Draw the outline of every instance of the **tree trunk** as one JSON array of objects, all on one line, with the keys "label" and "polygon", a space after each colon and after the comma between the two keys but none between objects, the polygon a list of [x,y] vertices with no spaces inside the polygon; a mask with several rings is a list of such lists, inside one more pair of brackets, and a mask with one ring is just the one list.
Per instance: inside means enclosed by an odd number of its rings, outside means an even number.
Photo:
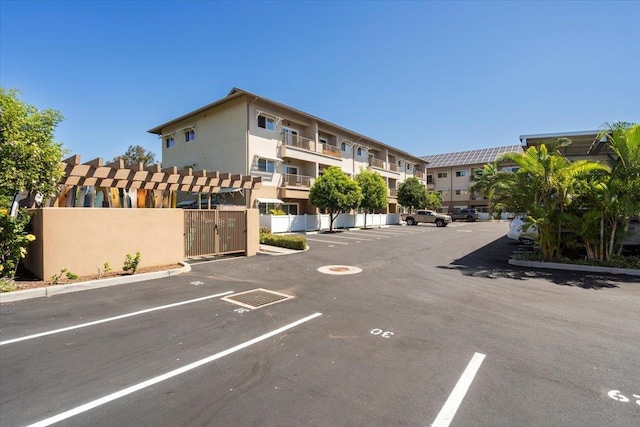
[{"label": "tree trunk", "polygon": [[335,220],[340,213],[340,212],[334,214],[333,212],[330,212],[330,232],[333,232],[333,225]]}]

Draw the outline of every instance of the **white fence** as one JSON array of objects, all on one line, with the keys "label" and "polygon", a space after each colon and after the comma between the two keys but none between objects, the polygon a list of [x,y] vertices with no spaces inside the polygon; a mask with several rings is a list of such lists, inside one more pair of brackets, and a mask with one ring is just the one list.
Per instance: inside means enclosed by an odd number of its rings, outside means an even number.
[{"label": "white fence", "polygon": [[[305,231],[328,230],[330,225],[330,215],[260,215],[260,227],[266,227],[270,229],[272,233],[277,233]],[[340,214],[334,222],[334,229],[343,228],[351,228],[364,227],[365,223],[365,214]],[[366,227],[379,227],[387,225],[399,224],[400,220],[400,214],[366,214]]]}]

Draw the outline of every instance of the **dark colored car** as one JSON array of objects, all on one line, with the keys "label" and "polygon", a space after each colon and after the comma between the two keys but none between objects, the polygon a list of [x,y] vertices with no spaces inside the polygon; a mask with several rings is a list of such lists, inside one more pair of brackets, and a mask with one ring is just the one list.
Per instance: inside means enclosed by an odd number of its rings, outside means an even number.
[{"label": "dark colored car", "polygon": [[448,215],[450,215],[453,221],[460,220],[464,220],[474,222],[479,218],[479,212],[475,209],[457,209]]}]

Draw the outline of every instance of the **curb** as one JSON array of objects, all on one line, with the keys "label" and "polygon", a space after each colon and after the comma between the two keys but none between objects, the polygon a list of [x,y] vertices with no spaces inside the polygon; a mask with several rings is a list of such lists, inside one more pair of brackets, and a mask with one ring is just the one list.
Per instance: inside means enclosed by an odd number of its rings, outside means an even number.
[{"label": "curb", "polygon": [[0,303],[5,303],[18,301],[35,298],[46,297],[62,294],[82,291],[138,282],[172,276],[191,271],[191,266],[184,262],[178,262],[184,267],[165,271],[146,273],[135,275],[109,278],[109,279],[94,280],[64,285],[54,285],[41,288],[24,290],[5,293],[0,293]]},{"label": "curb", "polygon": [[574,264],[567,264],[547,262],[530,261],[509,259],[508,262],[511,265],[526,267],[560,270],[597,273],[622,274],[636,276],[640,276],[640,270],[635,269],[631,269],[608,267],[591,266]]},{"label": "curb", "polygon": [[261,244],[260,249],[258,253],[262,255],[275,256],[289,255],[299,253],[305,252],[309,250],[309,246],[307,245],[304,250],[296,250],[267,245]]}]

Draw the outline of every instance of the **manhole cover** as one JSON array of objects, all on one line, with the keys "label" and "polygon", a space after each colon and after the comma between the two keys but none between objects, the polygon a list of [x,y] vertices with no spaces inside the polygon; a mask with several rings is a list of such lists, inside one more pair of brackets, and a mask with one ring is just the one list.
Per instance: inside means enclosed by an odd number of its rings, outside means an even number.
[{"label": "manhole cover", "polygon": [[325,274],[340,275],[345,275],[356,274],[362,272],[362,269],[357,267],[341,265],[331,265],[327,266],[324,266],[317,269],[320,272]]},{"label": "manhole cover", "polygon": [[294,296],[284,294],[263,289],[256,289],[250,291],[234,294],[221,298],[222,300],[252,309],[256,309],[290,299],[294,298]]}]

